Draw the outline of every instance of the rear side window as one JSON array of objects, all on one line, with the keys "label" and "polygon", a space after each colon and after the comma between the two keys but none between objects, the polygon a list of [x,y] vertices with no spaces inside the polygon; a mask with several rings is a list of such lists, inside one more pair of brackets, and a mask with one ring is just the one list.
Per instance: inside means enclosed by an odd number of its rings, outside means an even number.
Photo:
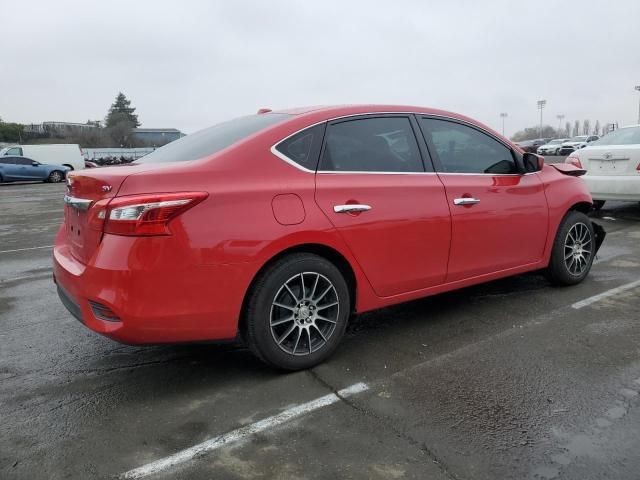
[{"label": "rear side window", "polygon": [[415,136],[410,121],[407,117],[380,117],[376,118],[356,119],[328,125],[325,136],[325,145],[321,160],[320,169],[325,171],[366,172],[424,172],[423,166]]},{"label": "rear side window", "polygon": [[511,150],[503,144],[490,136],[474,128],[454,122],[423,117],[419,121],[424,134],[434,147],[439,158],[443,172],[458,173],[506,174],[518,173]]},{"label": "rear side window", "polygon": [[288,114],[269,113],[242,117],[207,128],[170,143],[139,159],[134,163],[157,163],[186,161],[199,159],[216,153],[259,131],[290,118]]},{"label": "rear side window", "polygon": [[16,164],[16,158],[11,156],[0,156],[0,164]]},{"label": "rear side window", "polygon": [[22,155],[22,148],[18,147],[13,147],[8,150],[5,155]]},{"label": "rear side window", "polygon": [[276,146],[276,150],[281,154],[298,165],[306,169],[314,171],[316,170],[325,128],[324,123],[306,129],[288,138],[281,142]]}]

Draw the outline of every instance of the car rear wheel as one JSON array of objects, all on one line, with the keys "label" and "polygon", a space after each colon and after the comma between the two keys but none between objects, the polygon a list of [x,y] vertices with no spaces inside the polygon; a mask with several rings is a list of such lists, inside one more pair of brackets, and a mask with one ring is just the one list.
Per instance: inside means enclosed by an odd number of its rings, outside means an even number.
[{"label": "car rear wheel", "polygon": [[344,333],[350,313],[350,293],[343,275],[333,264],[324,258],[313,254],[300,253],[290,255],[279,260],[259,276],[250,292],[245,313],[243,337],[254,354],[269,365],[286,370],[298,370],[312,367],[327,358],[337,347]]},{"label": "car rear wheel", "polygon": [[581,282],[588,274],[592,265],[596,250],[594,229],[588,217],[583,213],[576,211],[570,211],[564,218],[559,228],[554,243],[550,261],[546,274],[552,283],[559,285],[573,285]]},{"label": "car rear wheel", "polygon": [[47,180],[51,183],[57,183],[61,182],[64,178],[64,173],[60,171],[52,171],[49,175]]}]

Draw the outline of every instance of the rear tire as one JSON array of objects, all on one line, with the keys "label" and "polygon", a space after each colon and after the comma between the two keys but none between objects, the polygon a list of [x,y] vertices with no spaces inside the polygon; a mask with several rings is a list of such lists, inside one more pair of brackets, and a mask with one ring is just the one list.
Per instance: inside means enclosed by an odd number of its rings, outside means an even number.
[{"label": "rear tire", "polygon": [[580,283],[589,273],[595,254],[595,233],[590,220],[585,214],[577,211],[570,211],[565,216],[560,225],[554,242],[550,261],[545,273],[547,277],[554,285],[574,285]]},{"label": "rear tire", "polygon": [[603,200],[594,200],[592,206],[593,206],[593,210],[598,211],[604,207],[605,201]]},{"label": "rear tire", "polygon": [[253,353],[264,362],[276,368],[293,371],[312,367],[322,362],[335,351],[344,333],[350,314],[350,293],[346,281],[338,268],[325,258],[313,254],[300,253],[287,256],[277,261],[258,277],[250,291],[244,317],[243,337]]},{"label": "rear tire", "polygon": [[55,170],[49,174],[49,175],[47,179],[48,182],[53,183],[58,183],[64,180],[65,176],[63,172]]}]

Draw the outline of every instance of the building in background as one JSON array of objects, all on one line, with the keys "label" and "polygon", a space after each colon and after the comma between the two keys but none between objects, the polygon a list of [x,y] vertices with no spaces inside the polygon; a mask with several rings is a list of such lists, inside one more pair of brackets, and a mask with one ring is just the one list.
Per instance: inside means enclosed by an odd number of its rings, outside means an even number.
[{"label": "building in background", "polygon": [[148,146],[162,146],[186,135],[174,128],[133,128],[133,138]]}]

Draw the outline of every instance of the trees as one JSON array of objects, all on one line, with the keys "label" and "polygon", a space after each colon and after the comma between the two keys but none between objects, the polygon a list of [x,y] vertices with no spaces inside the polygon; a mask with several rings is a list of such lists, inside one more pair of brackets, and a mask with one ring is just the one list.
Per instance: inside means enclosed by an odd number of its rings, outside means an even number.
[{"label": "trees", "polygon": [[589,135],[590,131],[590,119],[589,121],[588,119],[583,121],[583,135]]},{"label": "trees", "polygon": [[593,130],[593,134],[598,135],[600,135],[600,124],[599,120],[596,120],[595,125]]},{"label": "trees", "polygon": [[12,143],[13,142],[21,142],[23,135],[23,125],[16,123],[9,123],[3,122],[0,118],[0,141]]},{"label": "trees", "polygon": [[523,130],[516,132],[511,138],[515,141],[522,141],[535,139],[542,138],[553,138],[557,137],[559,133],[552,127],[547,125],[542,128],[542,136],[540,136],[540,126],[528,127]]},{"label": "trees", "polygon": [[566,137],[570,137],[571,135],[571,123],[567,121],[565,125],[565,132],[562,134],[565,135]]},{"label": "trees", "polygon": [[578,120],[576,120],[574,124],[573,133],[573,135],[574,137],[580,135],[580,121]]},{"label": "trees", "polygon": [[126,122],[131,124],[131,129],[140,126],[140,122],[138,120],[138,116],[134,113],[136,109],[131,107],[131,103],[122,92],[119,92],[114,102],[109,109],[105,122],[105,127],[113,127],[119,123]]}]

